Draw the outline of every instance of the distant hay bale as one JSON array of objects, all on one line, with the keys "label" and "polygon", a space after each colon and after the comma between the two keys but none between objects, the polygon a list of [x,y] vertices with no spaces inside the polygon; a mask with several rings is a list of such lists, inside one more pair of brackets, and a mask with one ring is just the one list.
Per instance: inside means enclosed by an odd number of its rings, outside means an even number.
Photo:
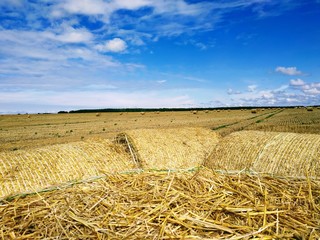
[{"label": "distant hay bale", "polygon": [[31,118],[31,116],[29,115],[27,115],[27,118]]},{"label": "distant hay bale", "polygon": [[[195,167],[201,165],[205,159],[213,149],[218,142],[220,138],[218,134],[209,129],[201,128],[176,128],[172,129],[145,129],[131,130],[119,135],[117,139],[121,139],[121,142],[129,146],[129,150],[136,161],[140,163],[141,167],[147,169],[166,169],[189,168]],[[126,137],[127,141],[124,141],[124,137]]]},{"label": "distant hay bale", "polygon": [[209,110],[205,110],[205,113],[209,113]]},{"label": "distant hay bale", "polygon": [[62,144],[27,150],[19,150],[12,152],[0,152],[0,181],[1,185],[0,192],[0,198],[6,195],[30,191],[34,191],[62,183],[100,175],[107,172],[117,172],[126,170],[136,168],[130,157],[121,145],[115,144],[108,140],[98,139]]},{"label": "distant hay bale", "polygon": [[102,113],[96,113],[96,115],[98,118],[101,114]]},{"label": "distant hay bale", "polygon": [[307,109],[306,107],[307,111],[313,111],[313,107],[307,107]]},{"label": "distant hay bale", "polygon": [[199,111],[196,110],[192,111],[192,114],[197,114],[198,112]]},{"label": "distant hay bale", "polygon": [[307,172],[310,176],[320,177],[320,135],[312,134],[283,133],[271,132],[247,131],[239,131],[231,134],[222,139],[212,153],[205,165],[213,169],[236,170],[240,170],[249,169],[253,171],[287,176],[295,176],[300,177],[305,176]]},{"label": "distant hay bale", "polygon": [[145,115],[145,112],[140,112],[141,115]]},{"label": "distant hay bale", "polygon": [[256,114],[257,113],[257,109],[253,109],[252,108],[251,113]]}]

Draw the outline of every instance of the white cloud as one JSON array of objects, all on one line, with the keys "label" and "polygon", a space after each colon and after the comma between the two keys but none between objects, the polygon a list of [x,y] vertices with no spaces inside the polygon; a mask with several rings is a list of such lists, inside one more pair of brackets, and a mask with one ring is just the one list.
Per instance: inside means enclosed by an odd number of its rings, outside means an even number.
[{"label": "white cloud", "polygon": [[168,81],[166,80],[158,80],[157,83],[162,84],[163,84]]},{"label": "white cloud", "polygon": [[50,38],[50,39],[59,41],[67,43],[83,43],[90,42],[94,37],[92,33],[87,30],[88,29],[82,28],[76,29],[72,27],[69,27],[65,29],[64,30],[61,34],[55,34],[51,32],[48,32],[44,33],[46,37]]},{"label": "white cloud", "polygon": [[65,11],[75,14],[81,14],[90,15],[105,14],[107,10],[107,4],[102,0],[68,0],[63,3],[59,6]]},{"label": "white cloud", "polygon": [[276,68],[275,71],[286,75],[300,75],[303,73],[300,71],[296,69],[298,68],[294,67],[284,67],[280,66]]},{"label": "white cloud", "polygon": [[[172,107],[182,107],[182,106],[194,104],[194,100],[187,95],[175,92],[165,91],[146,91],[148,92],[140,91],[133,92],[115,91],[104,91],[93,90],[89,91],[72,91],[68,92],[64,91],[57,92],[49,91],[42,91],[44,92],[33,91],[13,92],[9,93],[0,91],[0,109],[4,111],[9,111],[13,109],[29,111],[28,106],[40,109],[32,111],[42,111],[43,108],[47,109],[53,106],[57,110],[63,110],[67,108],[79,109],[80,108],[106,108],[110,107],[119,108],[151,107],[149,108]],[[17,109],[19,105],[21,109]]]},{"label": "white cloud", "polygon": [[234,95],[241,94],[241,92],[240,91],[236,91],[230,88],[227,90],[227,94],[230,95]]},{"label": "white cloud", "polygon": [[318,88],[311,88],[303,90],[303,92],[309,95],[319,95],[320,93],[320,89]]},{"label": "white cloud", "polygon": [[[233,105],[238,106],[280,106],[302,104],[306,105],[315,104],[320,101],[320,97],[319,93],[320,87],[318,90],[316,87],[318,83],[309,84],[303,85],[303,87],[307,86],[310,88],[303,90],[301,85],[299,88],[300,92],[296,92],[297,88],[290,88],[289,85],[283,85],[277,88],[271,89],[263,89],[258,91],[250,92],[249,91],[238,94],[232,95],[231,100]],[[230,92],[233,93],[233,90]]]},{"label": "white cloud", "polygon": [[303,92],[304,94],[309,95],[319,95],[320,93],[320,82],[316,82],[312,83],[309,84],[304,81],[300,79],[291,79],[290,82],[290,86],[294,87],[294,88],[299,90]]},{"label": "white cloud", "polygon": [[152,4],[152,0],[115,0],[113,4],[118,9],[128,9],[132,10],[137,9],[142,7],[147,6]]},{"label": "white cloud", "polygon": [[257,89],[257,85],[250,85],[247,87],[249,92],[253,92]]},{"label": "white cloud", "polygon": [[106,43],[102,45],[101,44],[96,46],[96,49],[102,52],[122,52],[126,50],[127,46],[126,42],[123,40],[119,38],[114,38],[114,39],[106,41]]},{"label": "white cloud", "polygon": [[300,88],[305,94],[310,95],[319,95],[320,93],[320,83],[314,83],[308,84],[304,83],[306,84],[300,86]]},{"label": "white cloud", "polygon": [[295,87],[296,86],[301,86],[305,85],[305,82],[301,79],[291,79],[290,81],[290,85]]}]

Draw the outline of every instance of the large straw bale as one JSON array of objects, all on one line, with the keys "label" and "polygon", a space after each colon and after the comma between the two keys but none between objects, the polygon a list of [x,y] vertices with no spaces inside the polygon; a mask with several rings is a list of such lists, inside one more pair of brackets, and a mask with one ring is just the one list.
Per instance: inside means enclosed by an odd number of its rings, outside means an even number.
[{"label": "large straw bale", "polygon": [[281,133],[275,132],[243,131],[239,131],[231,134],[222,139],[212,153],[205,164],[207,166],[214,169],[235,170],[242,170],[244,169],[278,175],[293,176],[305,176],[307,173],[309,176],[320,177],[320,135],[312,134]]},{"label": "large straw bale", "polygon": [[194,128],[189,127],[185,128],[159,129],[145,129],[131,130],[119,135],[119,139],[123,139],[124,137],[128,140],[127,145],[131,146],[129,150],[136,157],[142,168],[147,169],[163,169],[192,168],[201,165],[206,158],[210,153],[218,142],[220,138],[218,134],[209,129],[201,128]]},{"label": "large straw bale", "polygon": [[121,174],[109,175],[104,179],[93,182],[86,182],[72,187],[50,192],[43,192],[0,202],[0,236],[4,239],[253,239],[320,239],[320,181],[305,179],[298,179],[274,178],[267,176],[240,174],[230,175],[217,174],[208,170],[201,170],[195,174],[190,172],[144,172],[136,174]]},{"label": "large straw bale", "polygon": [[123,146],[115,144],[108,140],[98,139],[50,146],[34,149],[24,150],[20,150],[13,152],[4,152],[0,153],[0,197],[11,194],[29,191],[33,191],[64,182],[88,178],[88,177],[100,175],[105,172],[117,172],[135,168],[136,167],[133,163],[130,157],[125,151]]}]

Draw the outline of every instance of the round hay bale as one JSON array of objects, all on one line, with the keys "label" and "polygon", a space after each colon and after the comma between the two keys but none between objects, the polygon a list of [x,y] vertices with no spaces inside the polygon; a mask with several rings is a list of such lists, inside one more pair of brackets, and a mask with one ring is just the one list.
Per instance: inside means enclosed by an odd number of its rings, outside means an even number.
[{"label": "round hay bale", "polygon": [[99,117],[101,114],[102,113],[96,113],[96,117]]},{"label": "round hay bale", "polygon": [[50,187],[50,186],[77,180],[86,179],[94,176],[98,176],[106,172],[118,172],[136,168],[130,157],[126,152],[122,145],[113,143],[109,140],[99,139],[93,139],[86,141],[76,142],[65,144],[61,144],[39,148],[26,150],[19,150],[12,152],[0,152],[0,176],[1,183],[0,194],[0,198],[9,195],[31,191],[32,192]]},{"label": "round hay bale", "polygon": [[209,129],[201,128],[176,128],[172,129],[140,129],[127,131],[119,136],[123,139],[123,136],[126,136],[127,140],[125,144],[129,146],[129,151],[136,157],[142,168],[149,169],[166,169],[189,168],[195,167],[201,165],[211,152],[219,141],[220,137],[217,133]]},{"label": "round hay bale", "polygon": [[236,170],[238,171],[248,169],[259,172],[285,176],[305,176],[307,172],[311,176],[315,176],[320,177],[320,135],[312,134],[283,133],[271,132],[246,131],[241,131],[230,134],[221,140],[208,159],[206,166],[213,169]]},{"label": "round hay bale", "polygon": [[252,108],[251,113],[256,114],[257,113],[257,109],[253,109]]},{"label": "round hay bale", "polygon": [[313,111],[313,107],[307,107],[307,109],[306,107],[307,111]]},{"label": "round hay bale", "polygon": [[141,115],[145,115],[145,112],[140,112]]},{"label": "round hay bale", "polygon": [[198,112],[199,111],[196,110],[192,111],[192,114],[197,114]]}]

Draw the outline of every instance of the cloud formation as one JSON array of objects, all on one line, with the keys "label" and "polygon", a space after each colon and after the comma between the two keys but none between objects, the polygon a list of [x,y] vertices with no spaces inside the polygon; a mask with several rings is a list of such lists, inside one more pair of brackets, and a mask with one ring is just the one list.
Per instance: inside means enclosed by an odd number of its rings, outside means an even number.
[{"label": "cloud formation", "polygon": [[[0,91],[1,101],[21,105],[29,100],[29,104],[43,103],[49,105],[56,103],[69,101],[70,96],[83,99],[87,94],[92,102],[80,106],[109,106],[111,102],[120,103],[116,106],[143,106],[145,100],[150,105],[154,99],[155,106],[165,105],[170,106],[191,106],[197,97],[200,103],[215,88],[220,89],[214,92],[220,98],[233,98],[236,104],[249,103],[283,103],[285,99],[295,99],[293,93],[307,97],[305,101],[317,98],[320,90],[318,83],[293,78],[288,85],[293,94],[287,91],[264,90],[261,83],[248,85],[247,81],[242,89],[236,82],[224,83],[220,79],[228,78],[230,68],[223,67],[223,74],[209,75],[216,72],[213,51],[220,41],[212,38],[211,32],[225,27],[224,33],[228,33],[230,22],[238,20],[229,16],[235,13],[240,15],[245,11],[250,10],[253,19],[260,18],[263,12],[265,16],[276,8],[278,13],[292,5],[290,0],[276,1],[262,0],[198,1],[176,0],[47,0],[42,1],[20,0],[1,0],[0,5]],[[304,74],[295,67],[278,66],[274,71],[290,76]],[[180,60],[172,64],[170,57],[174,54],[171,50],[176,47],[180,52],[174,57]],[[142,93],[148,96],[139,101],[137,88],[144,88]],[[208,72],[204,73],[197,65],[208,65]],[[190,95],[181,91],[177,92],[168,90],[181,89],[195,93]],[[166,91],[149,94],[156,87]],[[194,63],[191,67],[183,64],[191,59]],[[70,101],[67,106],[78,106],[75,100]],[[185,52],[190,50],[199,56],[193,57]],[[105,100],[100,103],[93,97],[96,95]],[[220,103],[220,99],[215,99],[212,103]],[[130,98],[134,99],[133,104],[130,105]],[[121,105],[118,98],[124,99]],[[204,62],[198,62],[203,56]],[[212,65],[206,64],[212,60]],[[110,98],[104,97],[106,93]],[[156,101],[158,97],[163,100]],[[210,51],[212,55],[206,55]],[[4,96],[11,101],[5,100]]]},{"label": "cloud formation", "polygon": [[230,88],[227,90],[227,94],[230,95],[242,94],[241,93],[240,91],[236,91]]},{"label": "cloud formation", "polygon": [[298,68],[294,67],[284,67],[280,66],[276,68],[275,71],[283,74],[292,76],[295,75],[300,75],[303,73],[300,71],[296,69]]},{"label": "cloud formation", "polygon": [[249,85],[247,88],[249,92],[254,92],[257,88],[259,86],[255,85]]},{"label": "cloud formation", "polygon": [[297,86],[301,86],[305,85],[305,82],[301,79],[291,79],[290,81],[290,85],[296,87]]},{"label": "cloud formation", "polygon": [[100,51],[105,52],[122,52],[126,50],[127,46],[126,42],[123,40],[119,38],[116,38],[109,40],[104,43],[106,44],[101,45],[97,45],[96,48],[97,49]]}]

